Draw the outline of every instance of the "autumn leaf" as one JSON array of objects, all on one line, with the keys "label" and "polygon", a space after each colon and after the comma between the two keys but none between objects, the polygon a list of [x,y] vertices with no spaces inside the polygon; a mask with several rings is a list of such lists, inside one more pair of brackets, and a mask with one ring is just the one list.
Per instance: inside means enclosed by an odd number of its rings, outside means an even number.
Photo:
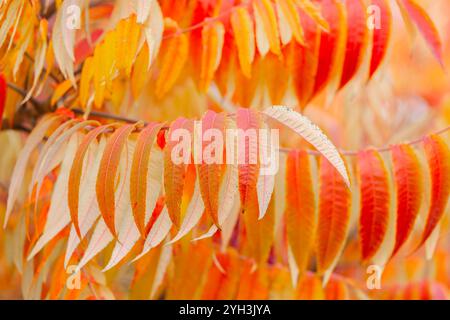
[{"label": "autumn leaf", "polygon": [[397,198],[397,219],[396,242],[392,255],[395,255],[407,239],[411,232],[420,209],[423,196],[423,180],[420,169],[420,164],[416,154],[412,147],[407,145],[396,145],[391,148],[392,161],[393,165],[396,186]]},{"label": "autumn leaf", "polygon": [[146,197],[147,197],[148,179],[151,148],[155,142],[157,135],[164,124],[152,123],[144,128],[139,134],[133,158],[130,181],[130,198],[135,222],[142,236],[145,237],[145,214],[147,210],[154,210],[151,208],[147,208]]},{"label": "autumn leaf", "polygon": [[135,129],[135,125],[128,124],[123,126],[112,134],[107,143],[101,162],[96,185],[96,193],[100,211],[107,227],[114,237],[117,237],[115,222],[115,209],[116,205],[115,198],[116,177],[122,151],[129,136]]},{"label": "autumn leaf", "polygon": [[450,192],[450,151],[448,146],[444,140],[440,137],[435,135],[431,135],[424,138],[423,142],[431,176],[431,201],[426,223],[421,240],[420,244],[423,244],[429,237],[440,221],[445,211]]},{"label": "autumn leaf", "polygon": [[324,158],[320,159],[320,180],[319,203],[319,211],[317,229],[317,246],[316,255],[318,272],[322,274],[333,268],[344,247],[348,232],[350,217],[350,192],[344,182],[339,175],[338,171],[333,167],[331,163]]},{"label": "autumn leaf", "polygon": [[358,154],[358,168],[360,185],[361,199],[360,227],[359,231],[361,240],[362,259],[366,261],[373,257],[377,252],[381,245],[386,234],[390,204],[390,199],[387,172],[384,162],[379,153],[372,150],[363,151]]},{"label": "autumn leaf", "polygon": [[288,154],[286,173],[287,184],[286,197],[286,224],[288,241],[298,267],[300,274],[304,274],[306,270],[313,246],[315,237],[316,219],[316,201],[313,187],[311,165],[311,160],[305,151],[293,151]]}]

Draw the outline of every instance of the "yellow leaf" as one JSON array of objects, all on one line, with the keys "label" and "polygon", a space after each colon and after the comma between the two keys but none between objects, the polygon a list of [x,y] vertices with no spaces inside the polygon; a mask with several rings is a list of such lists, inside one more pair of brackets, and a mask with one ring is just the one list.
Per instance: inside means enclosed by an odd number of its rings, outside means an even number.
[{"label": "yellow leaf", "polygon": [[247,78],[251,78],[251,67],[254,60],[255,54],[255,39],[253,23],[249,13],[245,8],[241,7],[232,12],[231,19],[231,24],[235,39],[237,48],[240,65],[242,72]]}]

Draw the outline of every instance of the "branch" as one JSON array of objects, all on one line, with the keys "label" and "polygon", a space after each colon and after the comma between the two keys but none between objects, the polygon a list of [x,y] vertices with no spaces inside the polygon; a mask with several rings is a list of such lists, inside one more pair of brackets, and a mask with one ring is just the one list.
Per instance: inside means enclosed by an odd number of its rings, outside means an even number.
[{"label": "branch", "polygon": [[[15,84],[8,82],[7,85],[8,87],[20,95],[24,98],[27,96],[27,93],[22,89],[16,86]],[[36,98],[32,97],[29,100],[29,102],[39,110],[44,110],[43,104],[35,99]]]},{"label": "branch", "polygon": [[[129,123],[136,123],[140,120],[109,114],[104,112],[96,111],[92,111],[89,115],[100,118],[114,120]],[[351,156],[357,156],[360,151],[354,150],[344,150],[340,149],[339,151],[342,155]],[[437,135],[441,135],[446,133],[450,131],[450,126],[447,127],[438,131],[433,133],[433,134]],[[422,142],[422,138],[418,138],[420,139],[413,140],[409,142],[405,143],[412,146],[420,144]],[[379,152],[388,152],[392,149],[389,147],[384,147],[380,148],[375,148],[373,149]],[[83,110],[74,108],[76,109],[71,109],[74,113],[80,115],[84,115],[85,113]],[[289,153],[293,149],[285,148],[280,148],[279,151],[283,153]],[[320,155],[319,151],[311,150],[306,151],[312,155]],[[146,122],[143,123],[147,124]]]}]

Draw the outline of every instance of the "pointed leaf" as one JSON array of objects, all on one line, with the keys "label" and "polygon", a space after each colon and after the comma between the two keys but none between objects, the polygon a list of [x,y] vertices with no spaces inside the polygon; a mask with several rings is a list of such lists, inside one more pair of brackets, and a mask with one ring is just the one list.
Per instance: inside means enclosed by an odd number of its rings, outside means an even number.
[{"label": "pointed leaf", "polygon": [[143,237],[145,236],[145,220],[147,210],[153,211],[153,208],[146,208],[147,187],[148,188],[147,182],[149,173],[150,155],[152,147],[156,140],[157,136],[163,125],[164,124],[152,123],[145,127],[139,134],[133,159],[130,182],[130,198],[135,222],[137,227]]},{"label": "pointed leaf", "polygon": [[392,254],[395,255],[408,238],[412,231],[416,219],[419,213],[423,196],[423,179],[421,175],[420,163],[412,147],[406,144],[404,145],[398,145],[391,147],[391,152],[396,186],[397,198],[397,212],[396,243]]},{"label": "pointed leaf", "polygon": [[286,107],[280,106],[274,106],[264,111],[263,113],[270,118],[274,119],[298,134],[317,149],[338,171],[346,185],[350,187],[350,182],[344,162],[335,146],[331,142],[318,127],[313,124],[309,119],[298,113]]},{"label": "pointed leaf", "polygon": [[450,150],[444,139],[437,135],[431,135],[424,138],[423,142],[431,176],[431,200],[426,225],[422,236],[421,243],[422,244],[429,238],[443,216],[447,205],[450,194]]},{"label": "pointed leaf", "polygon": [[123,126],[115,131],[108,140],[102,159],[99,172],[97,177],[96,188],[97,199],[102,217],[106,225],[114,237],[117,237],[115,225],[115,209],[116,203],[115,195],[116,177],[121,157],[122,151],[129,136],[135,128],[135,125],[128,124]]},{"label": "pointed leaf", "polygon": [[320,160],[320,182],[319,211],[317,229],[317,269],[320,274],[327,272],[333,268],[344,247],[349,228],[350,216],[350,205],[351,197],[350,192],[336,169],[329,161],[322,157]]},{"label": "pointed leaf", "polygon": [[315,196],[313,188],[311,166],[309,156],[305,151],[293,151],[288,154],[286,173],[286,221],[287,235],[289,246],[294,257],[300,274],[303,274],[306,270],[314,241],[316,222],[316,213]]},{"label": "pointed leaf", "polygon": [[361,151],[358,155],[358,168],[360,185],[361,199],[360,226],[359,230],[361,243],[362,259],[366,262],[373,257],[378,251],[386,235],[387,227],[389,218],[390,200],[389,187],[386,167],[383,160],[378,152],[374,150]]}]

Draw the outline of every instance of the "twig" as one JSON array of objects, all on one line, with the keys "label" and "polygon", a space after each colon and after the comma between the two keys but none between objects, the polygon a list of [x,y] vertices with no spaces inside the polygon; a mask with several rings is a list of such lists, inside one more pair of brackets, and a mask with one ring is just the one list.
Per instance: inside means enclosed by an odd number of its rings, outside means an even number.
[{"label": "twig", "polygon": [[[136,123],[140,120],[109,114],[104,112],[96,111],[91,111],[90,115],[101,118],[114,120],[129,123]],[[353,150],[342,150],[342,149],[338,151],[343,155],[350,156],[354,156],[358,155],[359,151]],[[419,138],[406,143],[404,143],[412,146],[420,144],[424,140],[421,138]],[[373,148],[373,150],[380,152],[388,152],[392,149],[388,146],[387,147]],[[437,135],[441,135],[449,131],[450,131],[450,126],[447,127],[438,131],[433,133],[433,134]],[[70,109],[76,114],[82,115],[85,113],[83,110],[74,108],[76,109]],[[283,153],[289,153],[294,149],[284,148],[280,148],[279,151]],[[320,152],[313,150],[308,150],[308,154],[319,156]],[[145,121],[144,124],[148,124]]]},{"label": "twig", "polygon": [[[12,83],[8,82],[7,85],[8,87],[14,91],[19,94],[24,98],[27,96],[27,93],[21,88]],[[30,103],[40,110],[44,107],[43,106],[42,103],[41,103],[34,98],[32,96],[29,100]]]}]

